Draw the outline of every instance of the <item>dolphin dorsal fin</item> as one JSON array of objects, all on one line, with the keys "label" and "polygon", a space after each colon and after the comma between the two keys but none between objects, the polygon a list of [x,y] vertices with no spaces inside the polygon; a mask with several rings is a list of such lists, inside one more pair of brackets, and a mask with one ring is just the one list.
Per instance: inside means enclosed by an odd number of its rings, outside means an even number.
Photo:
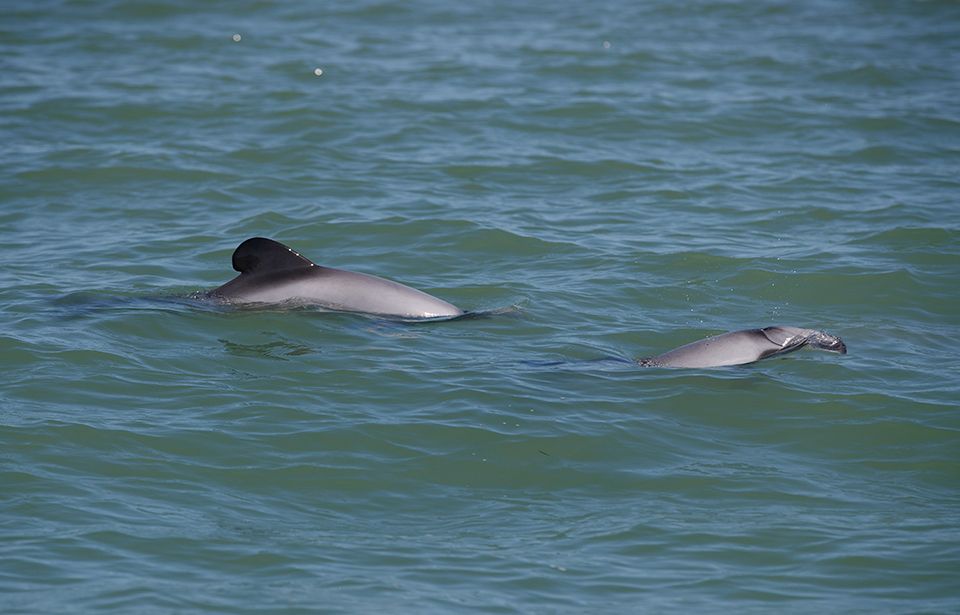
[{"label": "dolphin dorsal fin", "polygon": [[246,240],[237,247],[232,256],[232,264],[234,269],[243,274],[258,274],[273,271],[315,266],[311,261],[285,245],[270,239],[259,237],[255,237]]}]

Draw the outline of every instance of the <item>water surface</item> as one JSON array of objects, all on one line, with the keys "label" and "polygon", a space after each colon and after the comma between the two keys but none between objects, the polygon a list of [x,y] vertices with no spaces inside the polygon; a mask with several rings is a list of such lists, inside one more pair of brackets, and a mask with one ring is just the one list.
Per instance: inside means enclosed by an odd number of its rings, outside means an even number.
[{"label": "water surface", "polygon": [[[960,422],[958,418],[960,195],[960,8],[953,2],[607,2],[582,6],[508,2],[207,2],[61,1],[11,4],[0,22],[0,232],[4,258],[0,273],[0,606],[5,613],[96,612],[699,612],[955,612],[960,610]],[[229,279],[232,248],[249,236],[274,237],[322,264],[394,278],[489,317],[414,324],[303,309],[226,309],[195,298]],[[773,324],[821,328],[844,338],[849,355],[803,352],[739,369],[639,370],[628,361],[723,331]]]}]

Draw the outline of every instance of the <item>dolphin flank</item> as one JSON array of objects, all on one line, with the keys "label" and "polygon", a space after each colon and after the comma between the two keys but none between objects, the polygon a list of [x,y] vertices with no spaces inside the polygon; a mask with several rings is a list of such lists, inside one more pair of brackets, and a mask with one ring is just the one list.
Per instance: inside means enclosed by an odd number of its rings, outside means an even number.
[{"label": "dolphin flank", "polygon": [[735,331],[703,339],[677,348],[653,357],[639,359],[638,363],[645,367],[667,367],[698,368],[740,365],[790,353],[806,346],[822,350],[846,354],[846,346],[840,338],[821,331],[788,326],[772,326],[763,328]]},{"label": "dolphin flank", "polygon": [[285,245],[267,238],[255,237],[246,240],[237,247],[232,256],[233,268],[240,273],[237,277],[207,294],[211,298],[232,303],[273,303],[294,302],[337,310],[413,319],[436,318],[461,316],[464,312],[452,304],[410,287],[375,276],[317,265]]}]

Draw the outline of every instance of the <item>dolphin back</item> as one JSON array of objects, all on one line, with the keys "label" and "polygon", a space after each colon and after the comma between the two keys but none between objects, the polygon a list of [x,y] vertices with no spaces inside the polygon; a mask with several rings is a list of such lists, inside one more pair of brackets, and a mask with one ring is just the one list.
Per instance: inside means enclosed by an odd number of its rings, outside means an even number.
[{"label": "dolphin back", "polygon": [[233,268],[241,274],[232,280],[208,293],[210,297],[234,303],[258,303],[271,304],[292,303],[314,305],[341,311],[359,312],[408,319],[441,318],[459,316],[464,313],[454,305],[413,288],[372,275],[320,266],[283,244],[267,238],[255,237],[246,240],[237,247],[232,256]]}]

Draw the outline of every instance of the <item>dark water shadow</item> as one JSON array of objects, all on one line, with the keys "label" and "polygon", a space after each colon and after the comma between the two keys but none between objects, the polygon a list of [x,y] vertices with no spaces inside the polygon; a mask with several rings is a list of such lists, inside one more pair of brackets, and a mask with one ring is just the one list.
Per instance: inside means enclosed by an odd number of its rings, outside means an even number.
[{"label": "dark water shadow", "polygon": [[560,371],[617,371],[625,369],[632,369],[638,367],[635,361],[625,357],[608,355],[606,356],[588,359],[558,360],[517,360],[517,365],[529,370]]},{"label": "dark water shadow", "polygon": [[253,357],[284,361],[288,361],[294,358],[317,353],[317,350],[306,345],[285,340],[279,340],[258,344],[244,344],[228,340],[220,337],[218,341],[223,345],[225,352],[231,355],[241,357]]}]

